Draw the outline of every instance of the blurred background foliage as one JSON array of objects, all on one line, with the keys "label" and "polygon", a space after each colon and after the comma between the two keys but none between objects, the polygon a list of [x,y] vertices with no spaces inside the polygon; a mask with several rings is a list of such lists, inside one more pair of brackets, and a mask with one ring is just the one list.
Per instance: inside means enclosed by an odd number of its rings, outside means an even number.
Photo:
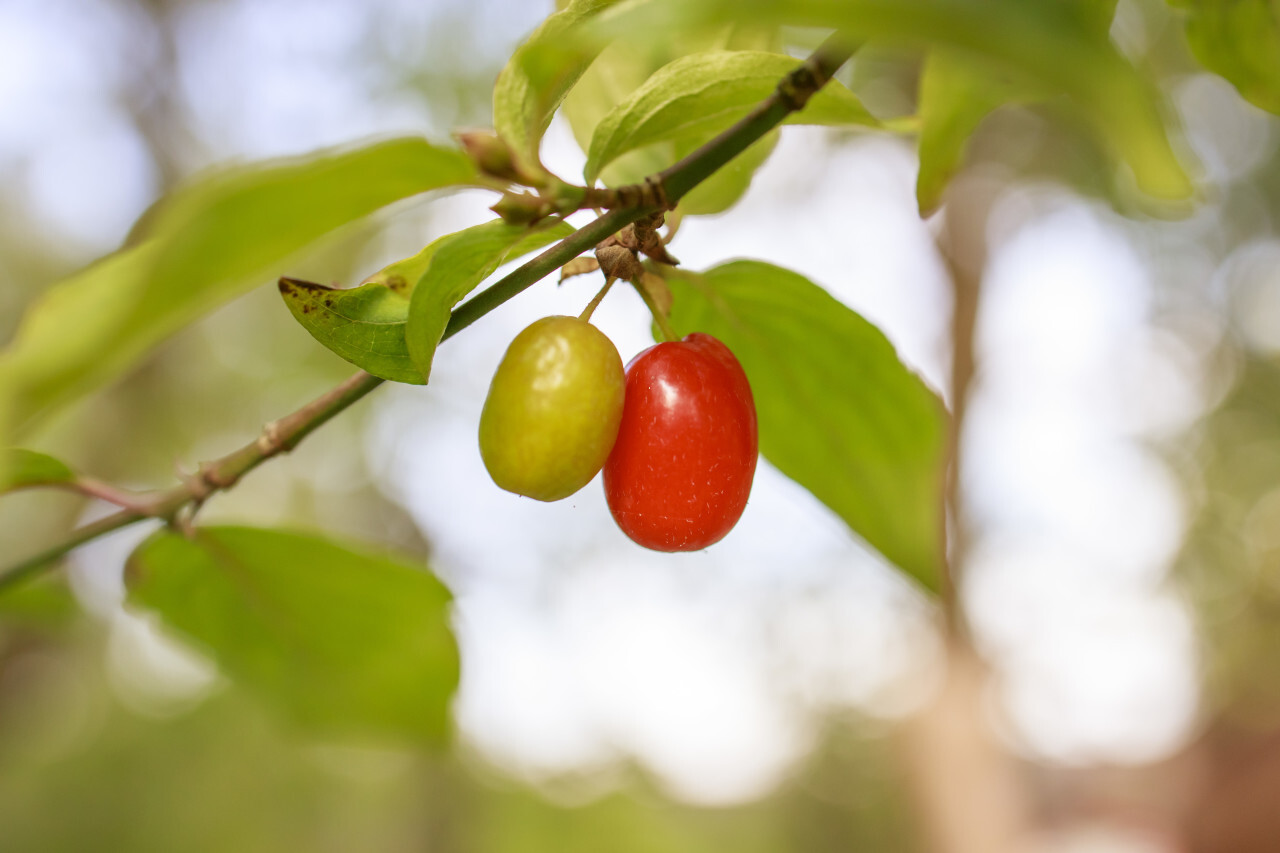
[{"label": "blurred background foliage", "polygon": [[[462,739],[450,753],[429,755],[305,741],[198,664],[186,662],[195,690],[127,680],[152,647],[115,622],[106,565],[124,556],[105,549],[85,564],[0,599],[0,850],[424,850],[492,851],[913,850],[925,845],[897,742],[883,718],[846,709],[821,714],[804,757],[775,788],[749,802],[709,808],[682,800],[638,761],[535,780]],[[1181,218],[1158,222],[1137,216],[1096,138],[1059,117],[1055,102],[999,109],[980,124],[966,155],[966,172],[986,196],[1004,200],[981,232],[987,257],[1013,242],[1020,213],[1028,218],[1065,186],[1133,247],[1154,285],[1142,328],[1190,390],[1192,415],[1163,428],[1130,430],[1176,473],[1184,519],[1169,544],[1173,571],[1153,583],[1185,605],[1196,627],[1196,719],[1151,764],[1052,759],[1001,729],[1050,850],[1274,850],[1280,819],[1271,807],[1280,784],[1280,429],[1280,124],[1195,65],[1176,10],[1154,0],[1123,0],[1111,31],[1123,52],[1158,79],[1187,133],[1177,141],[1200,167],[1198,207]],[[0,7],[7,61],[0,59],[5,126],[0,142],[0,344],[10,339],[24,308],[52,283],[121,243],[132,220],[177,182],[223,161],[287,154],[393,128],[443,139],[454,126],[489,125],[491,84],[514,44],[549,10],[516,3],[178,2],[174,0],[18,1]],[[142,489],[169,485],[177,466],[220,455],[351,371],[299,331],[272,288],[260,288],[167,341],[121,381],[59,415],[39,433],[39,447],[102,479]],[[299,527],[379,543],[430,561],[439,550],[366,451],[373,412],[358,406],[209,506],[210,517]],[[289,267],[292,277],[347,285],[457,226],[438,208],[413,200],[382,217],[343,229]],[[871,46],[840,77],[882,118],[914,114],[922,62],[914,51]],[[55,541],[87,511],[78,498],[44,493],[0,500],[0,552],[29,552]],[[974,607],[978,648],[999,656]],[[1120,833],[1096,843],[1085,829],[1097,823]],[[1168,386],[1155,384],[1150,407],[1160,410]],[[970,521],[980,539],[985,517],[975,508]]]},{"label": "blurred background foliage", "polygon": [[5,850],[280,850],[596,851],[604,847],[629,853],[733,849],[742,851],[880,849],[911,850],[915,831],[881,733],[857,725],[835,724],[801,774],[764,802],[706,810],[670,800],[639,769],[624,769],[608,780],[567,777],[540,791],[521,784],[463,747],[450,755],[425,756],[406,752],[319,744],[295,736],[234,691],[225,691],[193,708],[164,714],[120,705],[103,676],[100,648],[108,641],[102,630],[64,611],[56,631],[44,619],[8,621],[5,640],[5,690],[2,699],[0,806]]}]

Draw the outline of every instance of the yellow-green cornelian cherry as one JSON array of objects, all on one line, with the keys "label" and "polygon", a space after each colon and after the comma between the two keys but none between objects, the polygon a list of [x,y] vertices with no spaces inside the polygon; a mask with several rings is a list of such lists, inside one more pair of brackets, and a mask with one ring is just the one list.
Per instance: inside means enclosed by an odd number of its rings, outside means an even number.
[{"label": "yellow-green cornelian cherry", "polygon": [[623,410],[625,374],[619,353],[609,338],[585,320],[568,316],[552,316],[538,320],[519,333],[508,348],[493,378],[480,420],[479,441],[483,461],[494,482],[503,489],[546,502],[568,497],[590,482],[603,465],[614,444]]}]

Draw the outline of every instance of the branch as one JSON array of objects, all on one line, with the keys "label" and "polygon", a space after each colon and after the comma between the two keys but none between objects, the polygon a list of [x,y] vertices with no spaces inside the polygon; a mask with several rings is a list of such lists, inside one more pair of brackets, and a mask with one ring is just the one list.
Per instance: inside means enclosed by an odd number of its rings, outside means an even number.
[{"label": "branch", "polygon": [[656,180],[662,186],[669,204],[673,205],[696,186],[778,125],[792,113],[801,110],[812,95],[819,91],[853,54],[853,47],[837,32],[823,42],[805,62],[780,82],[775,92],[735,125],[656,176]]},{"label": "branch", "polygon": [[[441,341],[446,340],[571,260],[632,223],[674,206],[679,199],[806,103],[853,53],[843,40],[833,35],[804,63],[780,82],[777,89],[739,122],[669,168],[647,179],[642,186],[650,188],[649,194],[633,195],[628,187],[605,192],[625,193],[635,204],[615,207],[526,263],[468,301],[454,308]],[[185,507],[197,507],[215,493],[233,487],[243,476],[273,456],[290,451],[309,434],[379,386],[384,381],[362,371],[295,412],[265,426],[259,438],[222,458],[202,464],[196,474],[172,489],[126,497],[120,491],[114,501],[125,507],[121,512],[78,529],[60,544],[0,571],[0,591],[51,566],[60,557],[81,544],[149,517],[171,520]]]},{"label": "branch", "polygon": [[267,424],[257,439],[236,451],[213,462],[202,464],[196,475],[185,484],[165,494],[151,514],[169,518],[187,502],[201,503],[215,492],[231,488],[246,474],[268,459],[293,449],[309,434],[376,388],[383,380],[361,371],[291,414]]},{"label": "branch", "polygon": [[114,531],[146,519],[148,516],[129,510],[123,510],[115,514],[106,517],[77,529],[65,540],[4,570],[0,575],[0,592],[28,578],[53,565],[55,561],[80,545]]},{"label": "branch", "polygon": [[530,286],[625,226],[653,212],[652,208],[611,210],[567,237],[463,304],[454,309],[442,339],[447,339]]},{"label": "branch", "polygon": [[944,228],[937,238],[939,253],[946,265],[952,289],[950,404],[951,408],[944,520],[939,534],[945,547],[949,543],[943,600],[953,638],[968,642],[967,629],[959,603],[959,584],[971,547],[971,526],[960,487],[964,470],[962,442],[976,368],[975,340],[983,277],[987,262],[986,228],[994,198],[994,189],[979,181],[962,177],[949,187]]}]

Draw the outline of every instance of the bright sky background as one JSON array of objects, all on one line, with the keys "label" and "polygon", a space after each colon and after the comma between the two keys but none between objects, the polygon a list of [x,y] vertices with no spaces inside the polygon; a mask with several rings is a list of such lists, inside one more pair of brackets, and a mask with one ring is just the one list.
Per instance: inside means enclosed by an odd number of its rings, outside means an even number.
[{"label": "bright sky background", "polygon": [[[579,312],[597,285],[585,277],[558,289],[548,282],[504,307],[440,350],[430,388],[386,388],[371,401],[378,415],[366,449],[386,489],[401,497],[436,548],[436,567],[455,590],[466,677],[456,706],[460,728],[483,753],[533,779],[637,759],[675,794],[705,804],[734,802],[768,793],[813,743],[815,714],[845,707],[882,719],[905,714],[927,697],[939,671],[929,606],[805,492],[762,463],[748,512],[730,538],[703,553],[675,556],[646,552],[628,542],[610,521],[598,482],[560,504],[546,505],[501,492],[484,475],[474,433],[489,378],[512,335],[540,315]],[[1185,346],[1151,325],[1156,284],[1131,228],[1105,209],[1050,186],[1006,193],[992,218],[995,241],[978,335],[981,367],[966,440],[966,497],[981,532],[963,595],[982,648],[997,666],[992,723],[1013,748],[1036,759],[1073,764],[1158,760],[1183,744],[1197,725],[1197,649],[1188,609],[1166,578],[1189,512],[1171,473],[1144,441],[1189,425],[1209,401]],[[686,222],[672,250],[692,269],[750,255],[800,270],[887,331],[903,358],[936,388],[944,384],[949,296],[928,223],[914,212],[914,155],[904,142],[870,136],[836,149],[823,131],[791,129],[746,199],[726,217]],[[0,114],[23,119],[0,122],[0,181],[23,168],[20,187],[39,227],[63,232],[88,258],[115,246],[153,195],[155,182],[140,142],[112,106],[111,94],[136,57],[97,57],[131,21],[102,0],[13,0],[0,6]],[[296,153],[373,133],[421,129],[417,104],[378,88],[354,53],[363,33],[349,2],[242,2],[203,5],[184,22],[181,88],[217,147],[195,160]],[[83,549],[76,559],[75,583],[89,604],[118,624],[109,656],[122,697],[142,709],[174,709],[215,683],[208,670],[173,657],[146,627],[118,612],[118,569],[133,533]],[[1266,129],[1221,81],[1194,77],[1178,95],[1194,143],[1216,178],[1267,150]],[[649,343],[643,306],[633,294],[617,288],[595,316],[626,359]],[[537,4],[491,2],[460,7],[484,18],[493,44],[508,45],[544,12]],[[573,179],[583,162],[563,125],[548,135],[547,162]],[[483,220],[489,198],[467,193],[439,202],[452,228]],[[393,34],[398,16],[428,15],[420,3],[379,2],[374,24]],[[1259,314],[1280,319],[1280,282],[1270,281],[1254,294]],[[1258,323],[1255,338],[1277,350],[1280,322]],[[1274,262],[1280,250],[1270,244],[1255,250]]]}]

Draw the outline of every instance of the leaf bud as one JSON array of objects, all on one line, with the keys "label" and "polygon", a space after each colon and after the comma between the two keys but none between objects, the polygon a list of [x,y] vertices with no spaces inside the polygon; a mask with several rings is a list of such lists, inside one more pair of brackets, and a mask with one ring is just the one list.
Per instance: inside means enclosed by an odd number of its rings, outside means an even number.
[{"label": "leaf bud", "polygon": [[477,130],[458,131],[455,135],[466,153],[483,173],[503,180],[524,183],[511,150],[507,143],[490,130]]}]

